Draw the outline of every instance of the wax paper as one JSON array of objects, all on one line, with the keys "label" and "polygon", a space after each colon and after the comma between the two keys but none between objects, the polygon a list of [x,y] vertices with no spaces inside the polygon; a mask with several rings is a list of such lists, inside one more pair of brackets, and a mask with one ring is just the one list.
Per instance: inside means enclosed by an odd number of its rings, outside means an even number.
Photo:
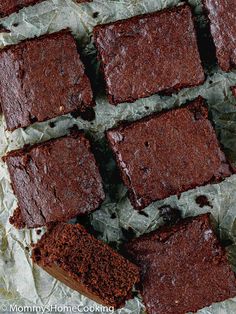
[{"label": "wax paper", "polygon": [[[163,223],[158,210],[162,205],[170,205],[181,209],[183,217],[207,212],[211,212],[216,219],[218,233],[223,243],[232,244],[227,247],[232,265],[236,270],[236,174],[221,183],[198,188],[182,194],[180,198],[174,196],[162,201],[153,203],[141,212],[134,211],[127,197],[127,191],[119,178],[118,171],[104,137],[105,130],[116,125],[120,120],[134,120],[163,109],[177,107],[201,94],[207,99],[210,111],[210,117],[227,156],[232,162],[236,164],[236,101],[230,90],[230,86],[236,85],[236,72],[224,73],[216,66],[215,60],[208,59],[210,49],[207,44],[208,40],[207,24],[201,14],[200,1],[190,1],[196,15],[196,22],[200,30],[200,37],[203,42],[202,51],[207,78],[205,84],[197,88],[185,89],[171,96],[154,96],[137,101],[133,104],[109,105],[103,87],[92,36],[92,30],[95,25],[129,17],[142,13],[154,11],[179,4],[179,0],[94,0],[93,3],[78,4],[70,0],[50,0],[25,9],[0,21],[11,33],[0,33],[0,46],[16,43],[24,39],[63,29],[69,27],[78,41],[81,53],[89,65],[90,77],[93,83],[96,95],[95,121],[89,122],[73,118],[69,115],[63,116],[44,123],[37,123],[25,129],[20,129],[11,133],[6,131],[4,118],[0,116],[0,158],[11,150],[22,147],[26,144],[40,142],[66,134],[71,126],[76,125],[85,130],[96,148],[96,157],[102,166],[102,172],[106,194],[106,198],[101,208],[82,221],[77,220],[96,231],[96,236],[116,248],[130,237],[137,236],[155,229]],[[26,306],[65,305],[93,305],[94,302],[67,287],[53,278],[33,264],[30,258],[30,244],[40,238],[44,230],[17,230],[7,221],[17,206],[17,201],[13,194],[7,169],[1,160],[0,165],[0,313],[10,313],[10,305]],[[227,314],[236,313],[236,298],[215,304],[198,312],[202,314]],[[127,302],[125,307],[116,312],[124,314],[133,314],[146,313],[141,298],[137,293],[135,298]],[[209,201],[208,206],[201,207],[195,202],[198,195],[206,195]]]}]

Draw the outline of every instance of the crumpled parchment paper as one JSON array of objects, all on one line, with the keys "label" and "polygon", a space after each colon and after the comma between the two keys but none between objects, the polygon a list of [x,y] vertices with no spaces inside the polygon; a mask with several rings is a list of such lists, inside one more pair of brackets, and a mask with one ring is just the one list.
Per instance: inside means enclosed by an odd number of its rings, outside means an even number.
[{"label": "crumpled parchment paper", "polygon": [[[4,118],[0,117],[0,156],[13,149],[19,148],[28,143],[32,144],[63,135],[67,132],[68,128],[75,124],[84,129],[92,139],[97,148],[97,157],[102,164],[104,183],[107,196],[103,206],[87,218],[87,222],[96,230],[99,238],[113,245],[125,239],[131,234],[139,235],[154,229],[163,223],[158,212],[158,207],[167,204],[178,207],[182,210],[183,216],[195,215],[210,211],[216,219],[219,233],[222,240],[230,240],[236,243],[236,174],[219,184],[202,187],[182,194],[179,199],[175,196],[151,205],[144,210],[144,214],[140,214],[132,208],[127,197],[127,192],[117,175],[117,169],[105,142],[104,135],[104,130],[114,126],[119,120],[134,120],[164,108],[178,107],[186,101],[201,95],[208,100],[211,119],[215,126],[219,138],[227,155],[232,161],[236,163],[236,102],[230,90],[230,86],[236,85],[236,72],[224,73],[215,66],[206,65],[208,77],[204,85],[193,89],[186,89],[171,97],[155,95],[151,97],[137,101],[133,104],[123,104],[116,107],[109,105],[103,89],[96,83],[96,119],[92,122],[86,122],[80,119],[74,119],[69,115],[53,119],[55,126],[50,128],[49,122],[35,124],[24,130],[20,129],[13,132],[6,132]],[[154,11],[178,4],[179,0],[96,0],[92,3],[78,4],[70,0],[49,0],[32,7],[26,8],[0,21],[11,33],[0,33],[0,46],[19,42],[24,39],[70,27],[78,41],[83,55],[91,65],[91,79],[94,83],[100,81],[96,56],[91,34],[93,27],[98,24],[125,18],[142,13]],[[42,234],[38,234],[36,230],[24,230],[19,231],[9,224],[8,220],[17,204],[10,185],[9,176],[5,165],[1,160],[0,165],[0,314],[2,305],[8,306],[12,304],[23,305],[76,305],[80,304],[89,305],[94,303],[56,280],[40,269],[32,264],[30,257],[30,243],[40,238]],[[198,312],[204,314],[229,314],[236,313],[236,298],[215,304]],[[117,313],[128,314],[146,313],[140,297],[136,297],[126,303],[125,308],[118,310]],[[194,6],[202,32],[206,31],[204,22],[200,16],[201,8],[199,0],[191,0],[190,3]],[[198,195],[206,195],[211,205],[200,208],[195,200]],[[232,244],[229,248],[231,264],[236,266],[236,245]]]}]

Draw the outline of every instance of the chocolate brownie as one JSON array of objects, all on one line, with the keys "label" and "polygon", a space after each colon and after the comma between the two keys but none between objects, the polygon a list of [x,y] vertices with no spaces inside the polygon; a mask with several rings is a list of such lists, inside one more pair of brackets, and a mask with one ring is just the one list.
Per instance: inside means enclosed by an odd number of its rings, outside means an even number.
[{"label": "chocolate brownie", "polygon": [[[26,148],[11,152],[4,158],[8,167],[12,183],[13,189],[17,198],[22,218],[19,214],[15,214],[11,220],[17,228],[24,222],[26,226],[30,228],[41,226],[54,221],[66,221],[78,215],[82,215],[87,214],[99,207],[104,198],[104,193],[100,174],[90,147],[90,143],[81,132],[77,132],[70,135]],[[18,216],[21,222],[16,221]]]},{"label": "chocolate brownie", "polygon": [[204,83],[204,74],[199,55],[191,10],[188,5],[183,5],[174,8],[139,16],[109,24],[99,25],[94,28],[94,35],[95,43],[99,53],[105,78],[107,91],[110,103],[114,105],[123,102],[132,102],[142,97],[146,97],[161,91],[166,91],[168,92],[177,91],[185,87],[190,87]]},{"label": "chocolate brownie", "polygon": [[16,45],[10,46],[4,49],[0,53],[0,100],[8,131],[21,127],[25,127],[36,121],[43,121],[61,115],[73,112],[84,112],[94,106],[93,95],[90,83],[78,53],[75,40],[69,30],[64,30],[59,32],[33,39],[27,40]]},{"label": "chocolate brownie", "polygon": [[[39,3],[45,1],[43,0],[1,0],[0,5],[0,17],[4,17],[18,11],[24,7],[25,7]],[[76,0],[77,3],[87,2],[91,2],[91,0]]]},{"label": "chocolate brownie", "polygon": [[139,271],[136,266],[114,251],[107,245],[88,234],[84,228],[78,224],[72,225],[62,223],[57,225],[46,233],[35,246],[32,253],[33,261],[46,270],[47,272],[73,289],[83,294],[99,303],[117,308],[122,306],[127,299],[131,298],[131,291],[135,283],[139,281]]},{"label": "chocolate brownie", "polygon": [[127,243],[125,247],[128,254],[131,258],[141,269],[141,292],[148,314],[181,314],[189,312],[194,312],[215,302],[219,302],[232,297],[236,296],[236,281],[235,276],[228,262],[225,250],[220,244],[214,232],[210,221],[209,214],[205,214],[192,218],[187,218],[172,227],[165,227]]},{"label": "chocolate brownie", "polygon": [[210,22],[211,31],[216,48],[216,52],[219,65],[223,71],[229,71],[236,66],[236,9],[235,0],[204,0],[205,7],[207,11]]},{"label": "chocolate brownie", "polygon": [[163,199],[168,197],[208,183],[219,182],[224,178],[230,176],[234,171],[231,167],[219,145],[215,132],[208,118],[208,110],[203,99],[200,97],[195,100],[186,106],[163,113],[150,116],[135,122],[123,125],[107,131],[107,138],[116,158],[118,166],[121,172],[124,183],[128,188],[131,201],[133,205],[136,209],[142,209],[154,201]]}]

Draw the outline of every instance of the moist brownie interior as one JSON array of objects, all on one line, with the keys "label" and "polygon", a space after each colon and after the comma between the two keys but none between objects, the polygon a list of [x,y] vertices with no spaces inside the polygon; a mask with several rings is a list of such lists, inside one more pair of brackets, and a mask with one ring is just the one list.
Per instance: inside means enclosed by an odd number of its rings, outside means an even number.
[{"label": "moist brownie interior", "polygon": [[226,254],[224,249],[220,244],[212,229],[209,214],[204,214],[193,218],[187,218],[172,227],[163,227],[153,232],[135,239],[125,245],[126,252],[133,262],[137,264],[141,269],[141,292],[146,308],[148,314],[181,314],[189,312],[194,312],[215,302],[219,302],[232,297],[236,296],[236,281],[235,276],[227,260]]},{"label": "moist brownie interior", "polygon": [[106,244],[96,239],[85,231],[83,227],[79,225],[62,224],[57,225],[47,232],[35,246],[32,255],[33,261],[46,270],[50,274],[63,282],[72,288],[89,297],[99,303],[117,308],[122,306],[127,299],[131,298],[131,292],[135,283],[139,281],[139,271],[136,266],[114,251]]}]

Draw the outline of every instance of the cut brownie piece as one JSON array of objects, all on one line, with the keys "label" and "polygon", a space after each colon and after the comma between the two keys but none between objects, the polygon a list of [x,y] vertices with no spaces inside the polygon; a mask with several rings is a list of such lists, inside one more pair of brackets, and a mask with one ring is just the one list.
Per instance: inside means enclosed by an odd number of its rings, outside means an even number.
[{"label": "cut brownie piece", "polygon": [[228,263],[225,251],[221,246],[214,233],[209,218],[209,213],[192,218],[184,219],[173,227],[164,227],[154,232],[133,240],[125,246],[127,252],[130,257],[141,269],[141,292],[148,314],[181,314],[189,312],[194,312],[215,302],[219,302],[232,297],[236,296],[236,283],[235,276]]},{"label": "cut brownie piece", "polygon": [[113,129],[107,131],[107,138],[116,158],[119,167],[125,184],[129,189],[131,202],[136,209],[141,209],[148,205],[155,200],[160,200],[175,194],[179,194],[184,191],[209,183],[221,181],[225,177],[230,176],[234,171],[227,161],[225,156],[220,147],[214,130],[208,118],[208,111],[203,99],[200,97],[186,106],[159,114],[150,116],[138,121],[129,124],[125,124]]},{"label": "cut brownie piece", "polygon": [[[18,11],[24,7],[25,7],[39,3],[45,1],[43,0],[1,0],[0,5],[0,17],[4,17]],[[87,2],[91,2],[93,0],[76,0],[77,3]]]},{"label": "cut brownie piece", "polygon": [[139,281],[139,271],[136,266],[114,251],[107,245],[88,234],[82,226],[78,225],[62,224],[57,225],[46,233],[36,245],[33,250],[32,257],[34,262],[45,269],[47,272],[73,289],[83,294],[99,303],[117,308],[123,306],[126,300],[130,298],[133,285]]},{"label": "cut brownie piece", "polygon": [[204,0],[205,7],[207,11],[210,22],[211,31],[216,48],[216,52],[218,61],[220,66],[223,71],[229,71],[236,66],[236,9],[235,0]]},{"label": "cut brownie piece", "polygon": [[[71,135],[32,146],[32,147],[11,152],[3,158],[5,159],[9,170],[13,188],[17,198],[22,217],[21,218],[28,228],[42,226],[50,222],[57,221],[66,221],[78,215],[82,215],[87,214],[99,207],[104,198],[104,193],[100,174],[93,155],[90,148],[90,143],[80,131]],[[16,227],[20,225],[15,218],[21,216],[16,213],[12,219]]]},{"label": "cut brownie piece", "polygon": [[13,130],[19,127],[25,127],[36,121],[43,121],[61,115],[73,112],[84,112],[94,106],[93,96],[91,86],[88,78],[85,74],[84,66],[80,60],[75,41],[71,33],[67,29],[59,32],[33,39],[27,40],[19,44],[7,47],[0,52],[0,99],[8,130]]},{"label": "cut brownie piece", "polygon": [[141,97],[146,97],[158,92],[163,91],[171,92],[180,90],[181,88],[195,86],[203,83],[204,79],[204,74],[199,55],[191,10],[188,5],[183,5],[175,8],[153,13],[134,17],[129,19],[103,25],[99,25],[95,27],[94,32],[95,43],[99,53],[105,77],[107,91],[110,103],[114,105],[123,102],[132,102]]}]

